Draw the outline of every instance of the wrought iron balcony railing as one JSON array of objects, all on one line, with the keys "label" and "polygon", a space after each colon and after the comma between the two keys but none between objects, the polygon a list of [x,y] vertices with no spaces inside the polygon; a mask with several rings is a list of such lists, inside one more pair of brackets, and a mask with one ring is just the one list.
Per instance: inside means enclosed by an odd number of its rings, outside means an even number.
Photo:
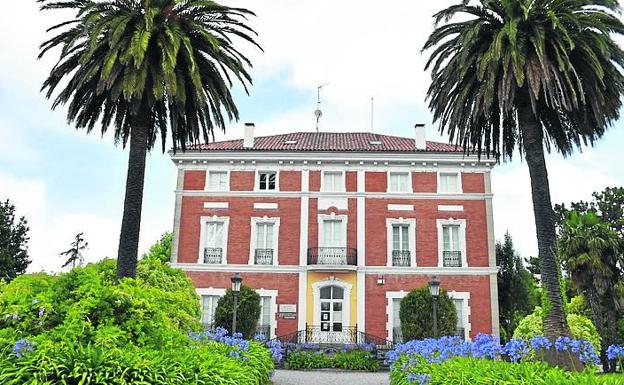
[{"label": "wrought iron balcony railing", "polygon": [[255,249],[254,259],[254,263],[257,265],[272,265],[273,261],[274,249]]},{"label": "wrought iron balcony railing", "polygon": [[462,252],[460,251],[444,251],[443,254],[443,266],[446,267],[461,267],[462,265]]},{"label": "wrought iron balcony railing", "polygon": [[308,248],[308,265],[344,265],[357,266],[357,250],[353,248],[339,247],[317,247],[317,248]]},{"label": "wrought iron balcony railing", "polygon": [[401,267],[410,266],[411,264],[411,254],[409,250],[393,250],[392,253],[392,265],[395,266],[403,266]]},{"label": "wrought iron balcony railing", "polygon": [[401,326],[397,326],[393,327],[393,340],[392,338],[393,343],[397,344],[398,343],[403,343],[402,329]]},{"label": "wrought iron balcony railing", "polygon": [[222,264],[223,250],[222,248],[205,247],[207,248],[204,248],[204,259],[203,263],[208,264]]},{"label": "wrought iron balcony railing", "polygon": [[256,328],[256,335],[261,335],[263,336],[265,340],[269,340],[271,337],[270,332],[271,326],[267,324],[267,325],[262,324],[258,324]]},{"label": "wrought iron balcony railing", "polygon": [[456,330],[456,334],[454,334],[458,337],[465,338],[465,328],[460,328],[459,326]]}]

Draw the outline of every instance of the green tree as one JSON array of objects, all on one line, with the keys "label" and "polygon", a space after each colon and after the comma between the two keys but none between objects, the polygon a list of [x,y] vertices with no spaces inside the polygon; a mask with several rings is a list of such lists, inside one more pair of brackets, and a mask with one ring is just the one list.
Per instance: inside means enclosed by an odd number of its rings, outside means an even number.
[{"label": "green tree", "polygon": [[163,152],[166,146],[167,131],[171,132],[174,149],[185,150],[188,143],[207,142],[217,129],[225,130],[226,120],[238,119],[238,111],[230,93],[235,79],[246,89],[252,78],[247,71],[251,63],[234,44],[236,38],[256,45],[253,31],[244,23],[253,13],[245,9],[222,6],[212,1],[196,0],[79,0],[73,1],[39,0],[42,10],[58,9],[75,13],[74,17],[49,28],[56,34],[41,45],[40,57],[58,47],[59,60],[42,86],[48,98],[57,93],[51,107],[68,104],[67,120],[90,133],[98,125],[102,135],[113,125],[115,142],[125,147],[130,144],[123,215],[119,242],[117,272],[118,277],[135,277],[136,269],[147,152],[153,148],[159,135]]},{"label": "green tree", "polygon": [[[433,330],[433,316],[432,312],[433,300],[428,287],[411,290],[401,301],[399,316],[401,323],[402,334],[404,341],[415,340],[434,337]],[[456,334],[457,324],[457,315],[454,303],[445,290],[440,290],[440,294],[437,300],[437,312],[438,336],[452,336]]]},{"label": "green tree", "polygon": [[59,254],[62,257],[67,257],[66,262],[61,266],[64,268],[70,266],[70,264],[73,269],[77,265],[82,266],[84,259],[82,253],[88,246],[88,242],[85,241],[83,232],[79,232],[75,237],[69,249]]},{"label": "green tree", "polygon": [[[595,325],[602,338],[603,346],[607,347],[617,342],[617,309],[615,288],[621,274],[620,267],[624,262],[620,252],[621,243],[617,233],[606,224],[602,222],[594,212],[590,211],[582,215],[573,211],[568,214],[563,226],[558,243],[560,256],[565,269],[569,274],[572,282],[585,296],[590,307]],[[606,355],[606,350],[602,350],[601,358],[605,371],[611,371],[615,369],[610,363]]]},{"label": "green tree", "polygon": [[28,253],[28,243],[29,239],[28,235],[29,229],[27,221],[24,217],[17,218],[15,214],[15,207],[8,199],[0,204],[0,281],[11,281],[19,275],[24,273],[31,262]]},{"label": "green tree", "polygon": [[[466,0],[435,14],[436,28],[422,49],[433,49],[426,67],[431,70],[432,81],[428,91],[429,106],[443,133],[448,133],[450,141],[462,146],[466,151],[510,160],[517,147],[526,160],[529,170],[545,306],[544,332],[550,339],[569,334],[561,292],[560,277],[557,262],[556,237],[545,154],[553,148],[566,156],[585,144],[593,144],[618,117],[624,91],[624,76],[621,70],[624,60],[624,53],[613,39],[613,35],[621,35],[624,31],[619,15],[619,6],[616,0],[482,0],[471,2]],[[569,359],[560,353],[548,358],[550,363],[571,366]],[[456,15],[461,19],[451,22]]]},{"label": "green tree", "polygon": [[173,234],[172,232],[167,232],[162,235],[160,239],[150,247],[149,251],[142,256],[142,258],[155,258],[159,260],[163,263],[167,263],[171,261]]},{"label": "green tree", "polygon": [[500,325],[505,330],[504,336],[511,336],[520,319],[531,313],[538,304],[537,290],[530,272],[524,267],[522,259],[514,248],[513,241],[511,235],[507,232],[505,234],[503,243],[497,241],[496,248],[497,267],[499,265],[498,280],[499,315]]},{"label": "green tree", "polygon": [[[259,294],[252,288],[243,285],[238,295],[237,306],[237,332],[242,333],[244,338],[252,338],[255,334],[261,310]],[[222,327],[231,331],[233,312],[233,293],[231,289],[228,289],[225,295],[219,299],[215,313],[215,327]]]}]

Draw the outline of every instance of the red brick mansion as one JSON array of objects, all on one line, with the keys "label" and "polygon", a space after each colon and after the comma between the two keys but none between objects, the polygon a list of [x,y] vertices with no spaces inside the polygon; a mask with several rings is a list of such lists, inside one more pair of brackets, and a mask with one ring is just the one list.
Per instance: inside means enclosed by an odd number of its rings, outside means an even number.
[{"label": "red brick mansion", "polygon": [[371,133],[302,132],[254,138],[254,125],[246,124],[244,139],[210,143],[171,157],[178,169],[172,265],[185,271],[195,284],[202,303],[202,322],[212,324],[217,301],[230,286],[230,277],[235,272],[241,272],[245,284],[257,290],[263,301],[259,330],[273,337],[289,334],[313,324],[322,333],[336,333],[353,329],[391,340],[400,340],[399,302],[411,289],[423,287],[435,275],[454,301],[458,314],[457,333],[469,338],[481,332],[498,334],[498,304],[490,177],[494,161],[466,155],[453,145],[425,141],[425,127],[418,125],[412,139]]}]

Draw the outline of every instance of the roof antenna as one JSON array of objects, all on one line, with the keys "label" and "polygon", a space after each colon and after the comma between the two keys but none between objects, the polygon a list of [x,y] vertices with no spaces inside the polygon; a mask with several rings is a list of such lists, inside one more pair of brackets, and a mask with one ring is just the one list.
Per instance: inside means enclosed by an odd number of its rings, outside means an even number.
[{"label": "roof antenna", "polygon": [[326,84],[319,85],[317,88],[317,109],[313,112],[316,117],[316,131],[318,134],[319,130],[319,122],[322,115],[322,112],[320,108],[321,104],[320,95],[321,88],[329,84],[330,83],[324,83]]},{"label": "roof antenna", "polygon": [[374,131],[374,97],[371,97],[370,113],[370,117],[371,133],[375,132]]}]

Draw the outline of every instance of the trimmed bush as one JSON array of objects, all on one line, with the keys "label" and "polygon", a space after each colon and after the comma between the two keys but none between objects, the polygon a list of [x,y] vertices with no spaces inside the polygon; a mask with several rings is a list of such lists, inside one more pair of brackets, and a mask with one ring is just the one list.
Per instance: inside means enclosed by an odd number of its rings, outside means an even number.
[{"label": "trimmed bush", "polygon": [[[257,323],[260,316],[261,307],[260,306],[260,296],[256,291],[249,287],[243,285],[238,295],[237,306],[237,332],[241,333],[244,338],[253,338],[256,332]],[[228,289],[225,295],[219,299],[217,307],[215,311],[215,326],[230,329],[231,327],[233,315],[233,293],[231,289]]]},{"label": "trimmed bush", "polygon": [[362,350],[351,350],[332,353],[326,353],[321,351],[301,350],[296,350],[289,354],[284,364],[285,368],[293,370],[306,370],[328,368],[374,372],[379,370],[380,364],[374,355],[370,352]]},{"label": "trimmed bush", "polygon": [[[573,338],[576,339],[589,341],[597,352],[601,352],[601,339],[599,334],[592,321],[588,318],[582,315],[576,314],[568,314],[567,317],[568,324]],[[527,341],[534,337],[543,335],[543,321],[542,310],[540,307],[536,307],[535,311],[521,320],[513,335],[514,338],[519,338]]]},{"label": "trimmed bush", "polygon": [[561,385],[593,385],[597,384],[595,375],[591,373],[585,373],[567,372],[559,368],[549,367],[546,363],[536,362],[508,363],[510,362],[458,357],[439,364],[428,364],[423,360],[418,361],[409,366],[408,357],[403,357],[392,369],[390,376],[392,385],[409,385],[413,384],[442,385],[489,384],[522,385],[528,384]]},{"label": "trimmed bush", "polygon": [[[401,300],[400,313],[400,317],[403,337],[405,341],[423,339],[433,337],[432,298],[427,287],[419,289],[414,289],[406,296]],[[455,306],[445,290],[440,290],[440,294],[438,300],[437,320],[439,336],[447,336],[456,335],[457,317]]]}]

